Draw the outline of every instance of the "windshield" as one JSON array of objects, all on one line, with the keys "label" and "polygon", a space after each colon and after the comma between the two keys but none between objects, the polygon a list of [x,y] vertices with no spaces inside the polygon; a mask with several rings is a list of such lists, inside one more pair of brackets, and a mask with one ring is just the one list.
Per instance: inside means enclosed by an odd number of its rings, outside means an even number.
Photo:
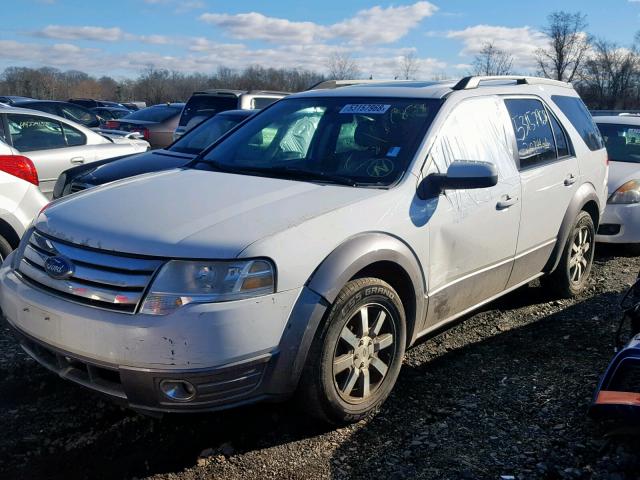
[{"label": "windshield", "polygon": [[210,163],[212,168],[240,173],[355,185],[388,186],[398,180],[408,167],[427,129],[441,104],[440,100],[426,99],[385,98],[311,97],[282,100],[263,112],[258,114],[204,155],[203,161]]},{"label": "windshield", "polygon": [[192,130],[188,132],[174,143],[168,150],[183,153],[194,154],[198,154],[243,120],[248,116],[222,114],[214,117],[202,123]]},{"label": "windshield", "polygon": [[166,105],[157,105],[133,112],[123,117],[123,120],[137,120],[155,122],[163,122],[180,113],[182,109],[182,106]]},{"label": "windshield", "polygon": [[180,119],[179,126],[187,126],[191,127],[216,114],[223,111],[234,109],[238,108],[238,99],[235,95],[231,96],[201,95],[194,95],[188,101]]},{"label": "windshield", "polygon": [[631,125],[613,124],[597,123],[603,137],[609,158],[612,161],[640,163],[640,125],[636,126]]}]

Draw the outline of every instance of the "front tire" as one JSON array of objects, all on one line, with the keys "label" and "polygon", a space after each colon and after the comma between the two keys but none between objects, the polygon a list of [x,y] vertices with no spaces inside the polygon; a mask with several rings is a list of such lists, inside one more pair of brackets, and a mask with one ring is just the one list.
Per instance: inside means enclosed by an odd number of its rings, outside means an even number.
[{"label": "front tire", "polygon": [[0,235],[0,266],[4,260],[12,251],[13,250],[10,244],[4,237]]},{"label": "front tire", "polygon": [[565,298],[576,296],[585,289],[593,262],[595,242],[595,227],[591,217],[586,211],[581,211],[577,217],[564,247],[560,261],[554,272],[542,279],[543,285]]},{"label": "front tire", "polygon": [[397,294],[389,284],[377,278],[363,278],[349,282],[341,291],[329,312],[327,320],[320,329],[311,348],[300,382],[300,392],[304,407],[311,415],[333,424],[344,424],[358,421],[377,409],[385,401],[396,381],[401,367],[406,345],[406,320],[403,306]]}]

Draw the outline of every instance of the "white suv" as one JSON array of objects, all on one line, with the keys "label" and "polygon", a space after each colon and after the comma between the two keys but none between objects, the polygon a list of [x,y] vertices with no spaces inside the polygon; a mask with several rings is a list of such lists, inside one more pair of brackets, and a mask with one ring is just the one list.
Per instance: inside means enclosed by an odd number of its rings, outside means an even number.
[{"label": "white suv", "polygon": [[607,159],[601,136],[576,92],[567,84],[543,79],[516,77],[468,78],[456,83],[393,82],[317,90],[291,95],[257,114],[183,168],[120,181],[62,199],[43,212],[18,249],[0,269],[0,305],[26,352],[60,375],[142,410],[177,411],[211,410],[262,400],[282,399],[299,390],[305,409],[335,424],[361,419],[384,401],[397,379],[406,348],[423,336],[538,277],[564,295],[578,294],[586,285],[593,258],[595,230],[607,197]]}]

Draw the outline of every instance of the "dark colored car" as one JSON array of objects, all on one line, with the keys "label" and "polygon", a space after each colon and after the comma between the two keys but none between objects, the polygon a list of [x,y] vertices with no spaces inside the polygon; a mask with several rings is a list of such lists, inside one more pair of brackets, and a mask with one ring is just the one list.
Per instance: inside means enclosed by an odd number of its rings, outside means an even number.
[{"label": "dark colored car", "polygon": [[175,131],[174,136],[175,141],[182,135],[203,121],[221,112],[234,109],[262,109],[289,94],[288,92],[267,91],[259,90],[253,91],[218,89],[213,89],[202,91],[194,92],[187,102],[180,119],[178,126]]},{"label": "dark colored car", "polygon": [[104,123],[110,120],[115,120],[123,117],[133,112],[128,109],[124,108],[112,107],[97,107],[90,109],[95,113],[102,119]]},{"label": "dark colored car", "polygon": [[164,148],[171,144],[173,140],[173,133],[176,128],[185,103],[168,103],[166,104],[160,104],[149,107],[133,112],[128,115],[117,120],[111,120],[106,123],[106,128],[116,130],[132,132],[136,131],[141,133],[145,139],[150,143],[152,148]]},{"label": "dark colored car", "polygon": [[5,96],[0,96],[0,103],[3,103],[7,105],[13,105],[15,101],[29,100],[33,100],[32,98],[28,97],[18,96],[9,95]]},{"label": "dark colored car", "polygon": [[183,136],[166,149],[162,149],[139,154],[99,161],[71,168],[61,174],[55,186],[53,194],[54,199],[89,188],[136,175],[182,167],[191,161],[203,150],[246,119],[254,114],[257,110],[234,110],[224,112],[204,122]]},{"label": "dark colored car", "polygon": [[100,100],[88,99],[81,98],[79,99],[72,99],[74,98],[68,100],[69,103],[71,103],[82,106],[89,109],[100,107],[123,108],[127,108],[122,104],[117,102]]},{"label": "dark colored car", "polygon": [[97,115],[89,109],[68,102],[43,100],[16,100],[10,105],[15,107],[26,108],[41,111],[62,117],[82,125],[89,128],[95,128],[100,126],[100,121]]}]

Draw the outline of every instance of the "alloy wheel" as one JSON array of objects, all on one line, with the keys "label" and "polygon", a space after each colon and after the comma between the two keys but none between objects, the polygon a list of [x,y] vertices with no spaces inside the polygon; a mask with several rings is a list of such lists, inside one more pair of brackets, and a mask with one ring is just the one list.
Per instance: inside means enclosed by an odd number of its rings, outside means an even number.
[{"label": "alloy wheel", "polygon": [[378,303],[370,303],[363,306],[349,318],[342,330],[334,352],[333,363],[333,370],[334,386],[342,399],[350,403],[358,403],[365,400],[381,386],[396,355],[396,329],[394,320],[388,310]]},{"label": "alloy wheel", "polygon": [[588,270],[589,263],[591,258],[591,250],[593,246],[593,240],[591,232],[589,228],[584,225],[575,231],[570,253],[569,268],[570,278],[573,283],[577,284],[581,282],[585,274]]}]

